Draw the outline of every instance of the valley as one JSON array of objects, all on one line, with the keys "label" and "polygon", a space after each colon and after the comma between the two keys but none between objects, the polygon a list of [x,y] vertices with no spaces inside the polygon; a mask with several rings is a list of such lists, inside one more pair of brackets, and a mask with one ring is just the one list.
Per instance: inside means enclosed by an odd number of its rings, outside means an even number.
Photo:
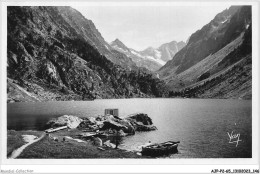
[{"label": "valley", "polygon": [[232,6],[216,15],[214,19],[191,35],[186,43],[182,41],[171,41],[156,48],[150,47],[141,51],[130,48],[117,38],[110,43],[106,42],[92,21],[86,18],[78,11],[70,7],[8,7],[7,80],[7,102],[27,102],[69,100],[91,100],[100,98],[135,98],[168,97],[209,98],[221,98],[252,99],[252,23],[250,6]]}]

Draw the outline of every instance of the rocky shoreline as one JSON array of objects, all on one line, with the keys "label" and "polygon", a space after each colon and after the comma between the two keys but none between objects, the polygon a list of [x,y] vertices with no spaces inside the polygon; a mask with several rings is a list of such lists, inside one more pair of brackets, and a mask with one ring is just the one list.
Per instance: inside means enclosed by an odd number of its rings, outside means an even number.
[{"label": "rocky shoreline", "polygon": [[[130,115],[125,118],[121,118],[113,115],[107,115],[95,117],[82,118],[70,115],[65,115],[49,120],[46,124],[47,130],[41,133],[44,137],[40,141],[33,144],[26,148],[17,158],[141,158],[140,153],[138,152],[132,152],[118,148],[118,144],[120,143],[120,138],[127,136],[134,136],[136,131],[152,131],[158,129],[153,124],[152,119],[147,114],[141,113]],[[14,131],[8,130],[8,143],[15,137],[19,140],[19,136],[30,135],[30,132],[22,131]],[[21,138],[19,144],[23,144]],[[36,132],[40,134],[40,130]],[[9,148],[9,156],[11,152]],[[114,141],[111,141],[111,136]],[[16,148],[20,146],[17,144]],[[17,149],[13,149],[14,152]]]},{"label": "rocky shoreline", "polygon": [[136,113],[138,114],[133,114],[126,117],[127,118],[122,118],[115,116],[111,115],[107,115],[95,117],[87,117],[81,118],[76,116],[70,115],[66,115],[56,118],[51,119],[47,123],[47,128],[51,128],[54,129],[58,127],[66,126],[70,129],[74,129],[76,128],[84,132],[104,132],[105,134],[109,134],[109,131],[116,132],[122,132],[126,135],[134,135],[136,131],[150,131],[158,129],[153,124],[152,120],[147,114],[141,113]]}]

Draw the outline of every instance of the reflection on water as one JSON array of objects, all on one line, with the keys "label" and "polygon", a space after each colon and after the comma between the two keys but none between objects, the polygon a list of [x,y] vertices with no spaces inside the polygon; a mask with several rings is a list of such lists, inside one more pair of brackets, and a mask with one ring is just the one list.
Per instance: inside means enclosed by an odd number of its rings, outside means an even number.
[{"label": "reflection on water", "polygon": [[[57,102],[33,103],[18,103],[8,104],[8,129],[14,129],[18,130],[27,129],[34,129],[43,130],[44,126],[48,119],[66,114],[75,115],[85,117],[103,115],[106,108],[118,108],[120,117],[124,117],[130,114],[140,112],[147,113],[152,119],[158,130],[149,132],[138,132],[133,136],[121,137],[119,148],[123,148],[129,150],[140,150],[140,146],[148,142],[157,143],[168,141],[181,141],[178,147],[179,153],[171,156],[171,158],[251,158],[252,154],[252,101],[236,100],[198,99],[114,99],[108,100]],[[229,137],[227,133],[232,131],[236,134],[240,134],[241,141],[238,145],[229,143]],[[116,141],[111,139],[112,144]]]}]

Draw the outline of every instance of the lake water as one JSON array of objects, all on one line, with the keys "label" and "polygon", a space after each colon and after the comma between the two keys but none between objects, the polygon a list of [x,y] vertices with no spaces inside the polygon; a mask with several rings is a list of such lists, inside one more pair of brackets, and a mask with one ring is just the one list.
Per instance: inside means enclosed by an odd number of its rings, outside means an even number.
[{"label": "lake water", "polygon": [[[170,140],[181,142],[178,148],[179,152],[168,157],[171,158],[252,158],[252,101],[244,100],[199,99],[111,99],[107,100],[84,101],[45,102],[39,103],[16,103],[8,104],[7,113],[8,113],[7,122],[8,129],[23,130],[37,129],[44,130],[44,124],[51,118],[67,114],[85,117],[103,115],[105,108],[118,108],[120,117],[124,117],[130,114],[141,112],[148,114],[152,119],[158,130],[149,132],[139,132],[132,136],[124,137],[119,147],[130,150],[136,150],[139,146],[148,142],[162,142]],[[240,133],[240,141],[236,148],[236,143],[229,143],[229,138],[228,133],[231,134],[232,130],[234,135]]]}]

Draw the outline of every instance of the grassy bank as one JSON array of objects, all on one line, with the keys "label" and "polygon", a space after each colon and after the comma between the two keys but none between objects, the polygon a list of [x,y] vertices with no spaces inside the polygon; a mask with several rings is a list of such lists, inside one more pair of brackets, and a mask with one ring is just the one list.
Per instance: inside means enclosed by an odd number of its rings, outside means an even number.
[{"label": "grassy bank", "polygon": [[24,131],[20,131],[8,130],[7,133],[7,156],[10,156],[13,151],[18,148],[27,143],[23,140],[22,135],[34,135],[38,137],[40,137],[43,132],[39,131],[30,131],[32,130]]},{"label": "grassy bank", "polygon": [[[114,149],[107,147],[101,146],[105,150],[100,150],[97,146],[93,145],[91,141],[82,142],[78,142],[72,139],[67,139],[63,141],[63,136],[69,136],[75,138],[79,131],[77,130],[72,130],[68,131],[64,130],[56,133],[52,133],[52,138],[53,136],[57,137],[58,141],[54,141],[53,139],[48,136],[45,137],[39,141],[29,146],[22,152],[18,158],[25,158],[29,159],[31,158],[36,159],[34,158],[41,159],[45,158],[52,159],[58,159],[84,158],[88,159],[89,158],[140,158],[142,157],[133,152],[129,152],[121,149]],[[22,139],[22,134],[28,134],[31,132],[25,131],[8,131],[8,148],[9,154],[15,149],[23,145],[24,143]],[[39,137],[43,132],[33,131],[31,135],[35,135]]]}]

